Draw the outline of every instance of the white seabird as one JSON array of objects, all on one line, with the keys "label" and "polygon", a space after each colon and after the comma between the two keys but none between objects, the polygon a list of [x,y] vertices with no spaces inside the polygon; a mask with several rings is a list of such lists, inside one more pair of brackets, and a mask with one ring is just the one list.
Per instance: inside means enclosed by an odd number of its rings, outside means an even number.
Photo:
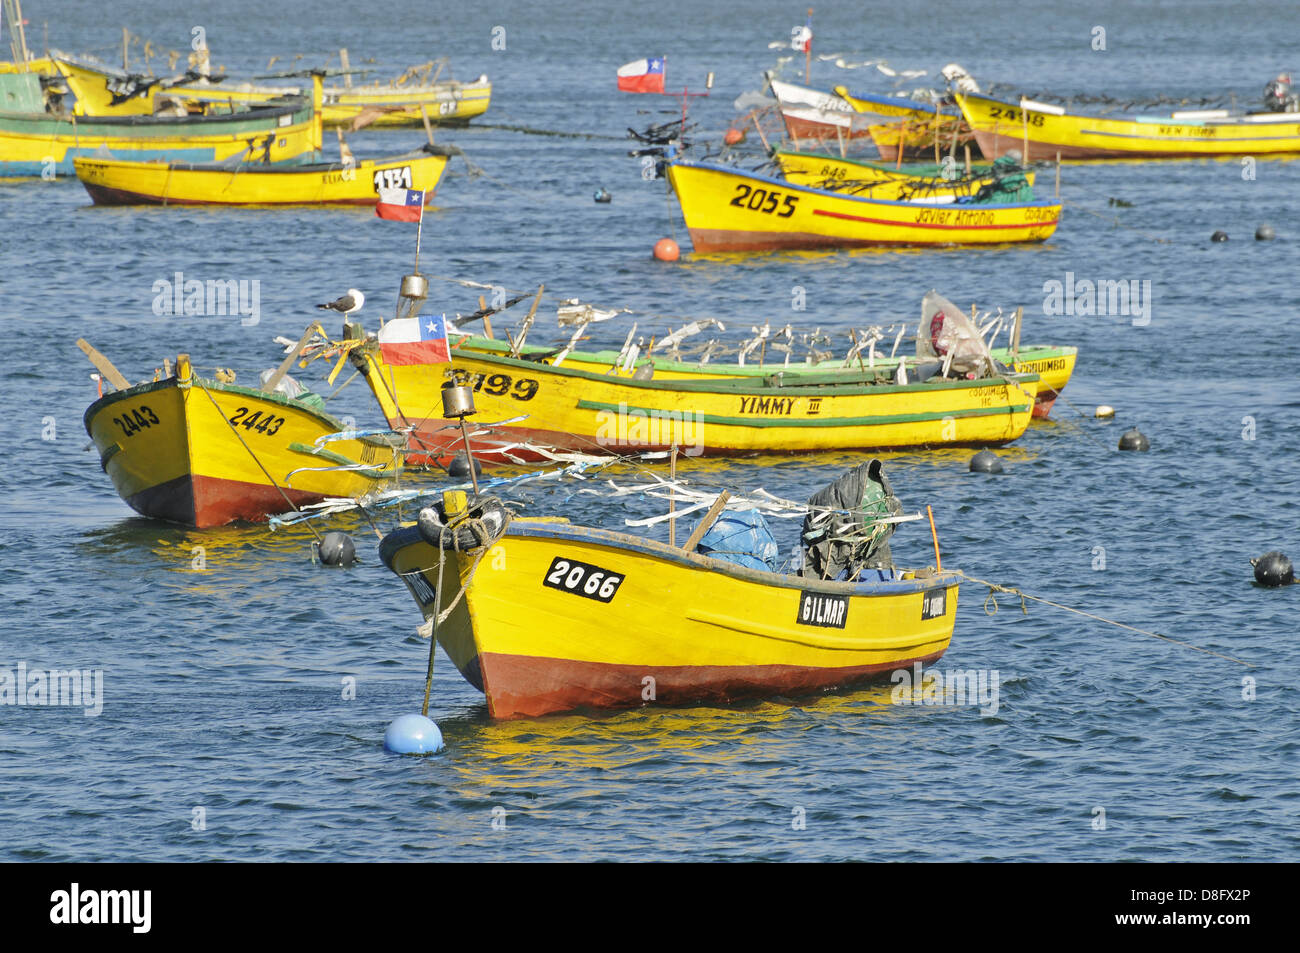
[{"label": "white seabird", "polygon": [[348,289],[347,294],[330,303],[317,305],[317,309],[333,310],[347,316],[361,309],[365,300],[362,292],[356,289]]}]

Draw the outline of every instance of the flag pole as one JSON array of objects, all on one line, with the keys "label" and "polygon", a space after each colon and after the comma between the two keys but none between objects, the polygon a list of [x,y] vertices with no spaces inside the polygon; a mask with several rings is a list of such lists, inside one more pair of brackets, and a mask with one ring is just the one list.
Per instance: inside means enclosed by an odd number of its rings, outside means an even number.
[{"label": "flag pole", "polygon": [[808,19],[807,24],[809,35],[806,42],[805,57],[805,85],[810,84],[810,68],[812,40],[811,29],[811,20],[813,13],[813,8],[808,8],[807,15]]},{"label": "flag pole", "polygon": [[424,209],[424,195],[422,191],[422,196],[420,208],[420,213],[417,226],[417,241],[415,259],[414,273],[419,275],[419,260],[421,244],[423,215]]}]

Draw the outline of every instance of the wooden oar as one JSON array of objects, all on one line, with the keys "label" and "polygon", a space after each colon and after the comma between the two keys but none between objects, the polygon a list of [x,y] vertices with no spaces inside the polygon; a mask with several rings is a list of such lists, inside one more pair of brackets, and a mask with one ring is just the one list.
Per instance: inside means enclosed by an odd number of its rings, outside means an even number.
[{"label": "wooden oar", "polygon": [[682,548],[687,552],[693,552],[702,538],[724,509],[730,498],[729,491],[724,490],[716,499],[703,518],[692,533]]},{"label": "wooden oar", "polygon": [[104,378],[108,380],[117,390],[127,390],[131,385],[127,380],[109,360],[84,339],[79,339],[75,342]]},{"label": "wooden oar", "polygon": [[306,331],[265,384],[260,388],[267,393],[273,393],[281,380],[285,377],[302,350],[318,330],[323,334],[323,330],[318,323],[313,323]]}]

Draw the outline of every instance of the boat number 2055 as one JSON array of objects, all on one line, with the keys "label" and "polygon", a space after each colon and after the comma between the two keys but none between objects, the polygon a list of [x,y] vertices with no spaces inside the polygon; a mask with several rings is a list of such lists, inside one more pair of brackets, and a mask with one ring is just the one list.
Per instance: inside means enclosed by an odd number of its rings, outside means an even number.
[{"label": "boat number 2055", "polygon": [[558,589],[606,603],[612,600],[623,580],[622,576],[593,565],[556,556],[544,576],[543,583],[546,587]]},{"label": "boat number 2055", "polygon": [[798,200],[797,196],[785,195],[778,191],[771,191],[759,188],[752,188],[746,184],[740,184],[736,186],[737,195],[730,201],[730,205],[769,214],[775,213],[778,217],[788,218],[794,213]]}]

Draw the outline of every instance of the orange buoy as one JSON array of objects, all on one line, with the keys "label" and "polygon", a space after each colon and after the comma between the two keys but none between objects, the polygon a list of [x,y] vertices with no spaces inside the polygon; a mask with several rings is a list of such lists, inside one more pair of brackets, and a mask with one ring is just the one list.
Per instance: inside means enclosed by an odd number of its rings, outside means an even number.
[{"label": "orange buoy", "polygon": [[678,260],[680,253],[679,245],[671,238],[664,238],[656,242],[653,251],[654,257],[662,261],[674,261]]},{"label": "orange buoy", "polygon": [[744,141],[747,133],[743,130],[735,127],[729,127],[724,134],[724,143],[729,146],[735,145]]}]

